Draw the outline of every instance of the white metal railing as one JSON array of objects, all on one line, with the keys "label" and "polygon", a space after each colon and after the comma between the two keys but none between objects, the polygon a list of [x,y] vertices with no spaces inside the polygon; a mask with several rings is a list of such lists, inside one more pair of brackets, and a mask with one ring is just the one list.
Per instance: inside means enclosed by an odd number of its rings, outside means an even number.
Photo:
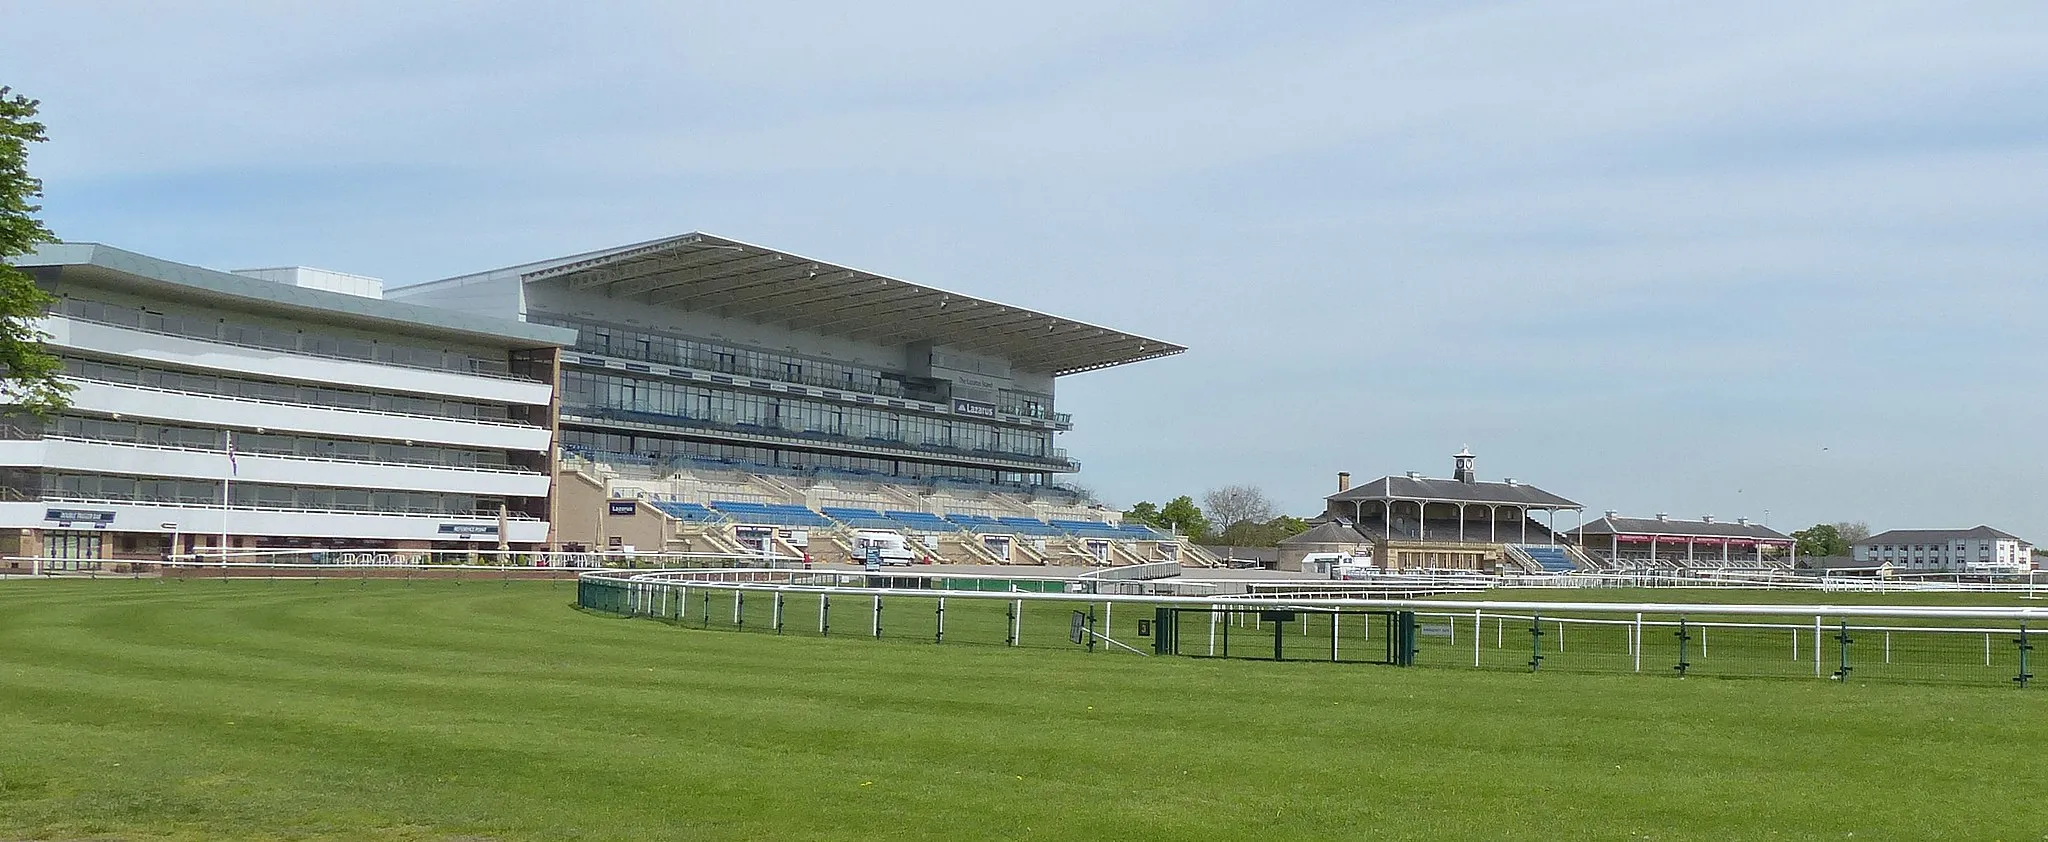
[{"label": "white metal railing", "polygon": [[[160,330],[72,314],[58,309],[47,314],[42,318],[59,318],[148,334],[273,353],[281,353],[311,358],[448,374],[474,376],[488,379],[532,384],[544,382],[513,374],[509,372],[478,371],[473,364],[460,369],[330,354],[307,351],[301,348],[285,348],[246,343],[209,336]],[[495,364],[495,361],[473,357],[465,357],[473,363]]]},{"label": "white metal railing", "polygon": [[273,399],[174,389],[64,374],[60,378],[68,381],[118,387],[167,394],[299,409],[309,409],[365,415],[381,418],[396,417],[521,429],[546,429],[529,424],[506,420],[436,415],[309,403],[280,401]]},{"label": "white metal railing", "polygon": [[[354,459],[274,453],[263,451],[237,449],[234,455],[241,457],[290,460],[300,462],[363,465],[383,467],[422,468],[427,469],[523,476],[546,476],[542,473],[509,466],[501,467],[448,465],[439,463],[369,459]],[[226,456],[227,452],[224,448],[191,447],[102,439],[56,434],[46,434],[40,438],[45,440],[173,452]]]},{"label": "white metal railing", "polygon": [[[1468,616],[1474,612],[1535,614],[1574,613],[1829,618],[1910,618],[2048,621],[2048,607],[1780,604],[1688,602],[1684,603],[1394,599],[1339,597],[1317,599],[1304,607],[1384,609],[1445,612]],[[863,580],[905,578],[897,574],[760,568],[704,570],[605,570],[585,572],[582,576],[624,584],[802,593],[830,592],[883,597],[930,597],[939,594],[932,589],[852,586],[838,583],[848,578]],[[1268,609],[1275,607],[1273,599],[1247,596],[1211,596],[1133,595],[1074,592],[944,590],[946,598],[1115,603]],[[980,578],[1023,580],[1031,577],[995,575]],[[829,578],[834,584],[813,584]],[[975,578],[956,574],[946,578]],[[792,583],[799,577],[807,583]]]},{"label": "white metal railing", "polygon": [[[300,514],[328,514],[446,518],[459,518],[473,520],[496,520],[500,515],[494,511],[451,512],[408,509],[334,509],[236,504],[223,507],[219,502],[148,499],[116,499],[50,494],[43,494],[36,498],[36,502],[71,504],[144,506],[170,506],[191,509],[270,512]],[[507,511],[504,516],[508,520],[516,522],[533,522],[539,519],[520,513]]]}]

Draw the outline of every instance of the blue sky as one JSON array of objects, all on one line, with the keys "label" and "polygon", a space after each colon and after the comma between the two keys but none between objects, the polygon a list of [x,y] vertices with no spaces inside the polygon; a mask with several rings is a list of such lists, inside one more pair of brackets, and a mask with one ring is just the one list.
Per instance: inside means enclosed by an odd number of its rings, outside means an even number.
[{"label": "blue sky", "polygon": [[1316,512],[1336,473],[1449,472],[1449,453],[1469,444],[1485,477],[1516,476],[1604,510],[1769,519],[1782,529],[1851,518],[1881,528],[1992,525],[2048,542],[2048,365],[2042,321],[2048,298],[2048,5],[2025,3],[1114,4],[582,4],[185,4],[1,2],[0,82],[42,99],[51,137],[31,161],[47,182],[46,220],[59,234],[219,268],[299,263],[411,282],[698,229],[1183,343],[1188,355],[1063,380],[1083,481],[1115,504],[1252,482],[1294,513]]}]

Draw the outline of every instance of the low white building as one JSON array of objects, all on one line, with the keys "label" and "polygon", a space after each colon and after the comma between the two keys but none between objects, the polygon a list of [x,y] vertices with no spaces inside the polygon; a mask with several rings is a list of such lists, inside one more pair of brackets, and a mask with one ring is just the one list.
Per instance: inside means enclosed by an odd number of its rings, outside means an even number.
[{"label": "low white building", "polygon": [[52,418],[11,417],[0,441],[0,555],[79,559],[156,558],[168,550],[290,548],[382,551],[543,546],[549,542],[559,348],[575,338],[573,331],[383,300],[375,280],[295,268],[242,275],[179,264],[95,244],[48,245],[13,262],[60,300],[39,323],[74,389],[70,408]]},{"label": "low white building", "polygon": [[1871,536],[1852,545],[1856,562],[1872,567],[1889,563],[1895,572],[2000,573],[2019,573],[2034,570],[2034,546],[2017,536],[1983,525],[1967,529],[1891,530]]}]

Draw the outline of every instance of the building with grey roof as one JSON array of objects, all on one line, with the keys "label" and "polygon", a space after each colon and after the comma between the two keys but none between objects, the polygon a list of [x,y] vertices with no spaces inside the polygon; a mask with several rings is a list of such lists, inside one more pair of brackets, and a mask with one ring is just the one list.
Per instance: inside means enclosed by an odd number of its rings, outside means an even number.
[{"label": "building with grey roof", "polygon": [[2015,535],[1984,525],[1963,529],[1913,529],[1891,530],[1871,536],[1853,545],[1853,557],[1870,568],[1889,564],[1895,573],[1946,573],[2001,574],[2025,573],[2035,569],[2034,545]]},{"label": "building with grey roof", "polygon": [[1695,520],[1674,519],[1661,512],[1653,517],[1625,517],[1608,510],[1604,516],[1567,533],[1568,538],[1586,553],[1612,567],[1657,569],[1742,568],[1780,568],[1796,560],[1796,541],[1785,534],[1742,517],[1727,522],[1708,515]]},{"label": "building with grey roof", "polygon": [[1466,448],[1453,455],[1454,470],[1451,478],[1435,478],[1412,472],[1351,485],[1349,473],[1339,473],[1337,493],[1327,496],[1325,518],[1344,520],[1382,543],[1381,564],[1391,569],[1422,567],[1453,569],[1482,569],[1501,565],[1507,557],[1506,545],[1556,544],[1556,514],[1569,511],[1583,517],[1584,507],[1573,500],[1512,478],[1496,482],[1477,479],[1474,455]]}]

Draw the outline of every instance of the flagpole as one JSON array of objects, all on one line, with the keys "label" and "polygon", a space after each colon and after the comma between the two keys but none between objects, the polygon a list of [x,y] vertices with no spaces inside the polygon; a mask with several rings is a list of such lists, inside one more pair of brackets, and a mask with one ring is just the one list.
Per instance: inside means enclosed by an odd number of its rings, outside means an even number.
[{"label": "flagpole", "polygon": [[229,528],[230,478],[234,470],[234,455],[231,430],[223,430],[224,444],[228,470],[222,476],[222,505],[220,541],[217,548],[221,556],[220,560],[224,566],[227,561],[227,547]]}]

